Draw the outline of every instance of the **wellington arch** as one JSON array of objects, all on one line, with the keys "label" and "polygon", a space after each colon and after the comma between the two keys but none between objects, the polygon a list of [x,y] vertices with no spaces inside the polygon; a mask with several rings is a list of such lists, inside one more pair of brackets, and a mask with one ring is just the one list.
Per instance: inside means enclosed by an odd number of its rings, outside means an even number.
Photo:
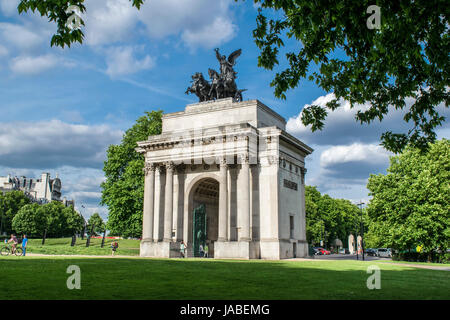
[{"label": "wellington arch", "polygon": [[145,156],[145,181],[142,241],[140,247],[140,255],[144,257],[180,257],[180,244],[182,240],[187,244],[188,256],[197,256],[199,244],[208,245],[210,258],[266,259],[280,259],[306,256],[308,252],[305,222],[305,159],[313,150],[305,144],[285,131],[286,123],[285,119],[258,100],[237,101],[231,97],[187,105],[183,111],[162,115],[162,133],[139,142],[136,150]]}]

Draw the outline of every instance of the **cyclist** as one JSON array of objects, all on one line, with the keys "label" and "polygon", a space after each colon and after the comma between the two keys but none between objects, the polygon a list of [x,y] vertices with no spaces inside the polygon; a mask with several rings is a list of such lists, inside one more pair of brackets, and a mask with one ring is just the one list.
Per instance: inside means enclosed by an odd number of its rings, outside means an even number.
[{"label": "cyclist", "polygon": [[11,234],[11,237],[9,241],[7,242],[10,243],[11,241],[12,245],[12,254],[15,254],[16,248],[16,246],[18,243],[17,237],[13,234]]}]

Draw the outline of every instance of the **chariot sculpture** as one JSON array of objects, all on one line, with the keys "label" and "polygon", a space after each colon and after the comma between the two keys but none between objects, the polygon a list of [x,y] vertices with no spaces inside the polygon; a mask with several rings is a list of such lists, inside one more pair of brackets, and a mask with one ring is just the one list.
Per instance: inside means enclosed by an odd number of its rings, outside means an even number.
[{"label": "chariot sculpture", "polygon": [[186,89],[186,94],[193,93],[199,98],[199,102],[214,100],[231,97],[234,101],[238,102],[243,100],[242,92],[246,91],[246,89],[238,89],[235,81],[237,73],[233,68],[235,66],[237,58],[241,55],[242,49],[237,50],[230,54],[228,58],[224,55],[221,55],[218,48],[215,49],[217,59],[220,64],[220,73],[213,69],[209,69],[208,71],[211,82],[209,82],[204,78],[202,73],[198,72],[193,75],[192,76],[191,86]]}]

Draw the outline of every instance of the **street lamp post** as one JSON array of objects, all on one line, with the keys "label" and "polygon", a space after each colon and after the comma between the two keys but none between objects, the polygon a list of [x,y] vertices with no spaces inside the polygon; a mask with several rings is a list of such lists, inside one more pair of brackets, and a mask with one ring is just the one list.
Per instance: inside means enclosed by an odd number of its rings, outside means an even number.
[{"label": "street lamp post", "polygon": [[355,246],[355,250],[357,254],[357,260],[359,260],[358,249],[358,243],[357,239],[358,239],[357,233],[358,235],[357,228],[357,220],[355,220],[355,229],[354,227],[355,233],[354,240]]},{"label": "street lamp post", "polygon": [[3,235],[3,210],[1,211],[0,226],[0,236]]},{"label": "street lamp post", "polygon": [[104,246],[106,234],[106,228],[105,228],[102,240],[101,247],[102,249]]},{"label": "street lamp post", "polygon": [[[83,219],[84,223],[84,227],[83,231],[81,235],[81,240],[84,240],[84,235],[86,232],[86,224],[87,226],[86,220],[85,220],[83,215],[80,213],[80,214]],[[84,205],[81,205],[82,208],[85,208]]]},{"label": "street lamp post", "polygon": [[362,209],[362,205],[366,204],[365,203],[361,201],[361,202],[356,205],[360,208],[360,221],[361,239],[362,257],[363,262],[365,260],[364,249],[364,229],[362,217],[362,213],[363,213]]}]

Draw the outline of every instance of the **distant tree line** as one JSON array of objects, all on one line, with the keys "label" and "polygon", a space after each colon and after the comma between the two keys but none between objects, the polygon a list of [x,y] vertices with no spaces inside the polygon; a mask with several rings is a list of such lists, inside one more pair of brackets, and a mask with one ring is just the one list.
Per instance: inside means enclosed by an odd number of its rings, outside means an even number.
[{"label": "distant tree line", "polygon": [[0,231],[8,234],[15,233],[20,235],[26,233],[28,237],[35,238],[48,237],[53,238],[66,237],[70,237],[76,234],[81,234],[86,229],[87,234],[96,235],[104,232],[105,224],[98,213],[94,213],[87,222],[85,227],[85,220],[72,206],[66,207],[61,203],[56,201],[41,205],[31,202],[22,191],[12,191],[4,194],[0,192]]},{"label": "distant tree line", "polygon": [[318,247],[323,240],[323,246],[329,248],[335,245],[334,241],[338,239],[342,241],[344,247],[348,247],[348,236],[351,234],[356,234],[360,232],[360,225],[361,219],[366,222],[366,213],[363,213],[356,205],[345,199],[335,199],[326,194],[322,194],[313,186],[305,186],[306,232],[307,242]]}]

